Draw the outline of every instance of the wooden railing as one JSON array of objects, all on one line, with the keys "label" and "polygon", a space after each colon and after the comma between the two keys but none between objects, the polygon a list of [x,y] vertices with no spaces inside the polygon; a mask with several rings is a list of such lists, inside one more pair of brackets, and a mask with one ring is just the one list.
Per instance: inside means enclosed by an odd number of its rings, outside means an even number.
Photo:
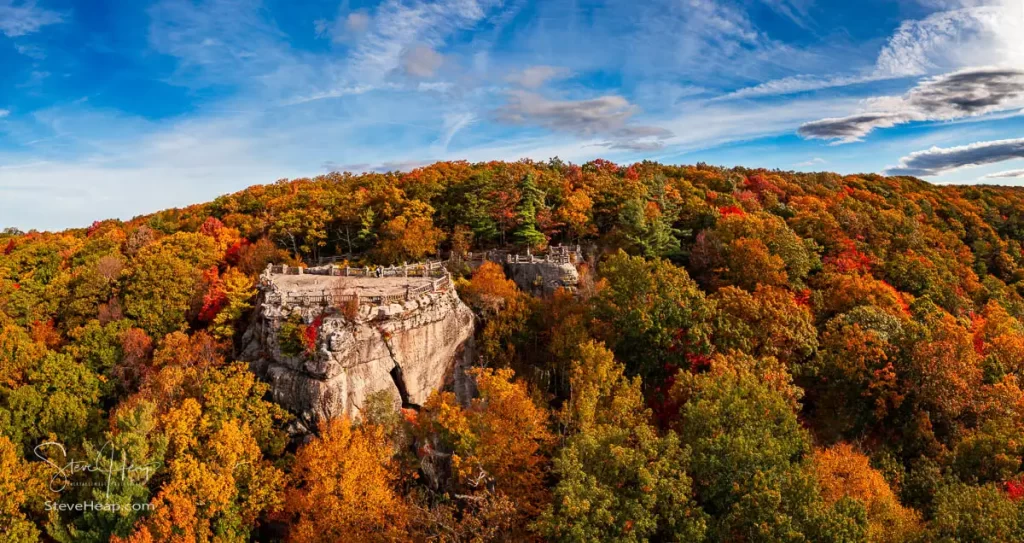
[{"label": "wooden railing", "polygon": [[404,264],[400,266],[360,267],[340,267],[332,265],[320,266],[311,268],[291,266],[283,264],[269,266],[269,273],[280,275],[321,275],[345,277],[375,277],[379,278],[406,277],[442,277],[448,273],[442,261],[433,261],[424,263],[410,264]]},{"label": "wooden railing", "polygon": [[534,255],[528,250],[525,255],[515,254],[510,254],[506,255],[506,263],[512,264],[531,263],[576,264],[580,259],[582,253],[578,245],[574,247],[562,246],[556,246],[550,247],[548,251],[542,255]]},{"label": "wooden railing", "polygon": [[430,283],[414,286],[406,286],[404,292],[380,295],[360,295],[344,287],[329,289],[323,289],[319,292],[305,293],[280,292],[268,294],[268,301],[290,305],[329,305],[340,306],[354,301],[360,305],[370,305],[375,306],[406,302],[432,292],[447,292],[454,287],[451,276],[440,262],[428,262],[428,263],[398,267],[380,268],[380,276],[375,270],[371,271],[367,268],[331,268],[334,270],[323,273],[323,268],[304,269],[282,265],[271,265],[268,269],[271,274],[295,275],[308,274],[356,277],[414,277],[431,278]]},{"label": "wooden railing", "polygon": [[490,261],[501,263],[502,262],[510,264],[537,263],[574,264],[582,260],[582,253],[579,246],[565,246],[560,245],[551,247],[544,253],[535,255],[528,250],[524,255],[501,250],[495,250],[478,253],[471,252],[466,254],[465,261],[470,263]]}]

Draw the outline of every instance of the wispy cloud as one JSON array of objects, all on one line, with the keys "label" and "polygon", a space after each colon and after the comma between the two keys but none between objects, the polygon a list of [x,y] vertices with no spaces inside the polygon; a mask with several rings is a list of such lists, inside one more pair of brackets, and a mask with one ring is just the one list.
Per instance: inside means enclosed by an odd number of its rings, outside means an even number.
[{"label": "wispy cloud", "polygon": [[946,9],[920,20],[905,21],[890,39],[881,52],[877,61],[877,73],[898,76],[919,76],[939,70],[947,70],[982,64],[995,64],[1020,65],[1024,58],[1024,43],[1019,37],[1024,28],[1024,21],[1019,0],[990,0],[982,3],[971,0],[956,0],[944,3]]},{"label": "wispy cloud", "polygon": [[387,0],[377,8],[369,25],[369,29],[359,41],[349,60],[352,76],[369,81],[379,81],[403,66],[410,68],[402,59],[409,52],[420,46],[432,50],[441,47],[452,34],[460,30],[471,28],[484,19],[488,12],[500,3],[496,0],[444,0],[436,2],[402,2],[398,0]]},{"label": "wispy cloud", "polygon": [[364,11],[348,11],[343,3],[339,8],[338,14],[333,20],[321,19],[314,21],[314,29],[317,36],[323,38],[329,38],[337,44],[356,39],[368,30],[372,21],[371,15]]},{"label": "wispy cloud", "polygon": [[498,119],[506,123],[541,126],[552,130],[573,133],[581,137],[601,136],[608,139],[602,145],[614,149],[645,151],[661,149],[666,141],[674,135],[671,131],[662,127],[626,124],[640,109],[619,95],[608,95],[582,100],[551,100],[534,93],[514,91],[509,94],[509,101],[498,110]]},{"label": "wispy cloud", "polygon": [[572,71],[567,68],[543,65],[531,66],[510,75],[506,77],[506,81],[528,89],[536,89],[541,87],[549,81],[563,79],[571,75]]},{"label": "wispy cloud", "polygon": [[446,152],[451,141],[458,132],[471,124],[476,120],[476,116],[472,113],[466,112],[450,114],[445,115],[441,136],[439,137],[438,144]]},{"label": "wispy cloud", "polygon": [[869,111],[845,117],[823,119],[802,125],[798,133],[805,138],[834,140],[838,143],[848,143],[858,141],[877,128],[887,128],[914,121],[936,121],[972,117],[1024,107],[1024,69],[1012,68],[979,68],[960,71],[924,80],[902,97],[888,97],[869,101]]},{"label": "wispy cloud", "polygon": [[982,179],[999,179],[1020,178],[1024,178],[1024,169],[1017,169],[1015,170],[1011,170],[992,173],[985,175]]},{"label": "wispy cloud", "polygon": [[150,47],[157,52],[175,57],[178,61],[178,67],[171,81],[176,84],[191,87],[232,84],[244,84],[249,92],[266,92],[270,87],[289,86],[289,77],[274,77],[283,70],[293,70],[300,64],[285,43],[285,35],[263,17],[259,0],[202,0],[199,4],[188,0],[160,0],[149,8],[150,23],[148,33]]},{"label": "wispy cloud", "polygon": [[332,162],[327,162],[322,165],[323,169],[328,172],[335,172],[366,173],[370,172],[381,173],[392,172],[396,171],[401,172],[406,172],[429,165],[432,161],[424,161],[413,160],[409,161],[390,161],[377,164],[363,163],[343,164],[339,164]]},{"label": "wispy cloud", "polygon": [[307,95],[302,95],[291,98],[283,102],[283,105],[296,105],[327,99],[338,98],[346,96],[362,94],[374,90],[379,89],[379,87],[364,85],[358,85],[356,86],[336,88]]},{"label": "wispy cloud", "polygon": [[42,60],[46,58],[45,51],[40,47],[28,44],[15,44],[15,48],[18,53],[26,56],[35,60]]},{"label": "wispy cloud", "polygon": [[979,142],[968,145],[949,148],[934,147],[927,150],[915,152],[900,159],[899,165],[885,170],[889,175],[932,176],[963,167],[992,164],[1015,159],[1024,158],[1024,138]]},{"label": "wispy cloud", "polygon": [[799,167],[811,167],[821,165],[827,163],[825,159],[818,157],[816,157],[806,161],[794,164],[794,166]]},{"label": "wispy cloud", "polygon": [[809,13],[810,5],[814,2],[810,0],[760,0],[766,5],[772,9],[790,20],[794,23],[803,28],[809,28],[811,23]]},{"label": "wispy cloud", "polygon": [[621,96],[609,95],[583,100],[549,100],[537,94],[517,91],[510,93],[508,103],[498,110],[498,118],[505,122],[516,124],[531,124],[543,126],[554,130],[571,132],[586,136],[610,132],[622,127],[639,109]]},{"label": "wispy cloud", "polygon": [[35,33],[45,26],[59,23],[64,20],[64,15],[59,12],[39,7],[34,0],[19,1],[15,0],[0,0],[0,32],[9,37],[17,37]]},{"label": "wispy cloud", "polygon": [[1018,0],[994,0],[982,2],[971,0],[950,0],[927,3],[941,10],[922,19],[904,21],[889,38],[878,54],[873,66],[867,66],[853,73],[833,73],[821,74],[800,74],[773,80],[740,89],[719,98],[724,99],[753,98],[807,92],[858,85],[991,64],[1018,66],[1024,64],[1024,40],[1019,39],[1024,30],[1024,17]]},{"label": "wispy cloud", "polygon": [[413,77],[426,78],[433,77],[441,66],[444,60],[443,56],[429,46],[423,45],[415,45],[402,52],[402,65],[405,73]]},{"label": "wispy cloud", "polygon": [[745,104],[725,102],[687,104],[677,109],[676,116],[659,124],[676,134],[666,142],[666,152],[653,158],[671,160],[681,151],[692,151],[712,148],[725,143],[740,142],[791,133],[801,125],[828,112],[852,107],[857,100],[846,98],[812,98],[799,100],[789,100],[774,104],[770,107],[749,107]]},{"label": "wispy cloud", "polygon": [[871,74],[866,75],[842,76],[823,76],[799,75],[773,80],[753,86],[743,88],[715,98],[716,101],[793,94],[804,92],[875,82],[879,80],[878,76]]}]

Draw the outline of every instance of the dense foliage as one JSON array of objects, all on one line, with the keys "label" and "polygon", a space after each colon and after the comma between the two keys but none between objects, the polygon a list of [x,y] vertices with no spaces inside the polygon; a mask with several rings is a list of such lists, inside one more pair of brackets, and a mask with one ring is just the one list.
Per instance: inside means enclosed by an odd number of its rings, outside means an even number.
[{"label": "dense foliage", "polygon": [[[0,235],[0,527],[5,541],[296,541],[486,540],[788,542],[1024,541],[1024,192],[1013,188],[933,186],[915,179],[638,164],[622,167],[601,160],[578,166],[554,160],[548,163],[440,163],[407,173],[330,175],[254,187],[199,205],[57,233],[6,231]],[[477,398],[465,405],[441,390],[418,410],[396,412],[374,399],[359,420],[329,420],[305,443],[290,442],[285,430],[291,416],[268,399],[267,388],[233,355],[253,304],[257,276],[269,262],[298,263],[336,255],[367,266],[444,256],[465,302],[477,313]],[[494,248],[541,249],[557,243],[582,245],[587,255],[577,292],[538,299],[521,291],[492,263],[470,271],[466,253]],[[299,357],[316,326],[297,322],[284,325],[280,340]]]}]

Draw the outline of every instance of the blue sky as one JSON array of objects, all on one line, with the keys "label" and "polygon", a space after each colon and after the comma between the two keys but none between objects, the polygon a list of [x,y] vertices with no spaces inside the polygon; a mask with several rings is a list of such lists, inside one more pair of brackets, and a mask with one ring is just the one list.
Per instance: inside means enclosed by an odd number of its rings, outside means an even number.
[{"label": "blue sky", "polygon": [[943,183],[1024,184],[1024,0],[647,0],[564,1],[560,0],[331,1],[181,0],[138,1],[0,0],[0,199],[0,226],[49,229],[86,225],[98,218],[122,217],[203,201],[252,184],[342,170],[406,169],[437,160],[594,159],[757,166],[794,170],[908,174]]}]

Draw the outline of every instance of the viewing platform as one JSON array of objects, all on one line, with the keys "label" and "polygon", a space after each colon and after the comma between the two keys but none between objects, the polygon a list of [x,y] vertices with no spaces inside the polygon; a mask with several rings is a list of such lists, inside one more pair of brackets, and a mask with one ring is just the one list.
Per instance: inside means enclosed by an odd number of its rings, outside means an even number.
[{"label": "viewing platform", "polygon": [[367,268],[341,267],[330,265],[307,268],[283,265],[269,265],[261,277],[260,284],[267,294],[267,301],[283,305],[340,305],[356,302],[360,305],[386,305],[410,301],[428,293],[446,292],[453,287],[450,275],[441,262],[427,262],[398,266]]}]

